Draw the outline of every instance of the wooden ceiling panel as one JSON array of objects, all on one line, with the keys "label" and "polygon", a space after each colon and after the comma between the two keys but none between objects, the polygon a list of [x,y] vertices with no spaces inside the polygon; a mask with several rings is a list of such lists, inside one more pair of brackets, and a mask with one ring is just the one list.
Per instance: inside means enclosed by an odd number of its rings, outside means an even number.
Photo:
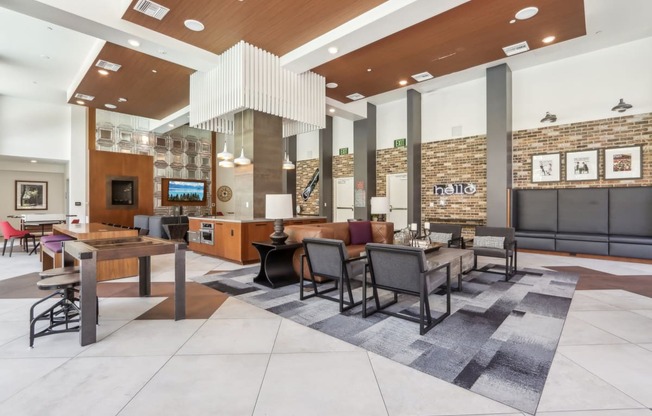
[{"label": "wooden ceiling panel", "polygon": [[[505,58],[502,48],[526,40],[531,51],[546,46],[541,40],[548,35],[557,36],[553,44],[586,35],[583,0],[529,0],[526,5],[522,0],[485,0],[470,2],[403,30],[313,69],[313,71],[325,76],[328,82],[338,82],[338,88],[326,90],[328,96],[342,102],[351,102],[346,96],[356,92],[368,97],[399,88],[398,80],[407,80],[409,85],[418,83],[410,76],[426,71],[437,77]],[[533,18],[512,24],[508,23],[523,6],[537,6],[540,12]]]},{"label": "wooden ceiling panel", "polygon": [[[109,75],[102,75],[98,73],[98,67],[92,66],[74,92],[94,96],[95,99],[87,103],[88,106],[107,110],[105,104],[112,104],[118,107],[113,111],[145,117],[159,120],[175,112],[189,104],[189,77],[194,70],[113,44],[106,43],[96,58],[95,63],[100,59],[122,65],[120,69],[116,72],[109,71]],[[123,103],[117,102],[120,97],[129,100]],[[69,103],[77,104],[74,94]]]},{"label": "wooden ceiling panel", "polygon": [[[133,0],[123,17],[124,19],[206,50],[219,54],[243,40],[276,55],[281,56],[381,4],[385,0],[266,0],[262,1],[248,0],[241,1],[235,0],[156,0],[157,3],[170,9],[169,13],[160,21],[134,10],[137,0]],[[196,32],[186,29],[183,22],[188,19],[195,19],[205,24],[205,30]]]}]

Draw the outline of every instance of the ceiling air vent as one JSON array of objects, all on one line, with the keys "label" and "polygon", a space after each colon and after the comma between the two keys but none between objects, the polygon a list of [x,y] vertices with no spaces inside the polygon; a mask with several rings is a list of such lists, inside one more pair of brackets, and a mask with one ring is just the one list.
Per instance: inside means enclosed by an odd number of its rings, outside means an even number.
[{"label": "ceiling air vent", "polygon": [[152,1],[146,0],[139,0],[134,7],[134,9],[148,16],[153,17],[161,21],[165,16],[170,10],[170,9],[156,3]]},{"label": "ceiling air vent", "polygon": [[76,93],[74,96],[75,98],[88,101],[91,101],[96,97],[88,95],[79,93]]},{"label": "ceiling air vent", "polygon": [[526,41],[524,41],[519,43],[505,47],[503,47],[503,50],[507,56],[510,56],[529,51],[529,47]]},{"label": "ceiling air vent", "polygon": [[116,72],[117,71],[121,68],[121,64],[117,64],[107,61],[99,59],[95,66],[108,70]]},{"label": "ceiling air vent", "polygon": [[352,100],[358,100],[364,98],[365,98],[365,96],[359,93],[355,93],[347,96],[346,97]]},{"label": "ceiling air vent", "polygon": [[434,78],[433,77],[433,75],[428,72],[423,72],[411,76],[412,78],[418,82],[420,82]]}]

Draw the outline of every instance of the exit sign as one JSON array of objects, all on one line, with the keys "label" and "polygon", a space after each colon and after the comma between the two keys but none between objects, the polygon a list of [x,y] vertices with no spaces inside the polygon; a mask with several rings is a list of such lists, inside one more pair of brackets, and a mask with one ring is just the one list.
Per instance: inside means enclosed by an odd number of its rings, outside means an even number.
[{"label": "exit sign", "polygon": [[405,147],[406,145],[406,138],[402,138],[394,140],[394,148]]},{"label": "exit sign", "polygon": [[349,148],[347,147],[343,148],[340,148],[339,151],[339,155],[348,155],[349,153]]}]

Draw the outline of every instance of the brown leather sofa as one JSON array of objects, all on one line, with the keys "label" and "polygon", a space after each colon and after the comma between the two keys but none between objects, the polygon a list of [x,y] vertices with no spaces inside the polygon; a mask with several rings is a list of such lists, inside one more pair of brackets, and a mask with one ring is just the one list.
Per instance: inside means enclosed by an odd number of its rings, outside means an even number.
[{"label": "brown leather sofa", "polygon": [[[285,231],[289,236],[288,240],[293,240],[298,242],[302,242],[304,238],[326,238],[342,240],[345,244],[349,257],[356,257],[365,250],[365,244],[351,244],[351,239],[348,222],[341,222],[337,223],[323,223],[304,225],[293,225],[285,227]],[[390,222],[379,222],[371,221],[371,234],[373,243],[393,244],[394,228],[394,224]],[[299,275],[301,263],[301,256],[304,252],[303,247],[295,251],[293,259],[293,268]],[[304,261],[304,278],[310,278],[307,262]],[[315,280],[320,282],[322,281],[318,276]]]}]

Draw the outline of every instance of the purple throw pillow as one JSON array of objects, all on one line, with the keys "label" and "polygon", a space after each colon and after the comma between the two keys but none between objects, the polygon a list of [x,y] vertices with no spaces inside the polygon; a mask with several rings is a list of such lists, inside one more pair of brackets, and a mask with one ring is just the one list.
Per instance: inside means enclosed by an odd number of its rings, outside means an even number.
[{"label": "purple throw pillow", "polygon": [[365,243],[373,242],[372,236],[371,225],[370,221],[357,221],[353,222],[349,222],[350,241],[352,245],[367,244]]}]

